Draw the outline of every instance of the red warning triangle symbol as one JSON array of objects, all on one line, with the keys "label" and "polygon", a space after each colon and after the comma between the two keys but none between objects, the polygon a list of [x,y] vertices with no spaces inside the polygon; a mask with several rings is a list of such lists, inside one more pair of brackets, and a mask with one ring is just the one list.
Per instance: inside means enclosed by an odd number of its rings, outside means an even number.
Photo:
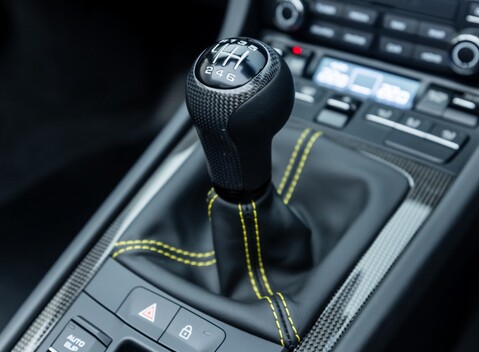
[{"label": "red warning triangle symbol", "polygon": [[153,323],[155,322],[156,311],[157,305],[158,304],[154,303],[141,311],[137,314],[141,317]]}]

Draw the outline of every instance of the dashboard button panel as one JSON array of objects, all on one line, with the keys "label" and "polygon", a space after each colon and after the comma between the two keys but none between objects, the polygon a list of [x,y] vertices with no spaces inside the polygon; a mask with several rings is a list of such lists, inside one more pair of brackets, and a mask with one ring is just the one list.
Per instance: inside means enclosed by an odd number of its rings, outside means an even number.
[{"label": "dashboard button panel", "polygon": [[283,1],[266,0],[269,5],[265,5],[265,15],[271,25],[284,32],[292,33],[295,39],[321,43],[337,49],[363,54],[367,51],[367,56],[430,72],[439,73],[445,76],[479,76],[479,2],[470,0],[437,0],[437,4],[421,1],[398,1],[390,0],[389,6],[382,1],[362,0],[294,0],[304,4],[304,19],[299,27],[293,31],[278,25],[274,19],[276,15],[272,9]]},{"label": "dashboard button panel", "polygon": [[[468,89],[457,84],[448,86],[445,81],[422,73],[417,73],[390,65],[371,62],[360,56],[349,56],[341,51],[300,43],[312,53],[313,57],[303,75],[295,77],[296,97],[292,115],[301,119],[320,124],[329,132],[351,135],[377,145],[388,146],[432,163],[441,163],[443,168],[456,171],[478,143],[475,127],[479,124],[479,96],[474,89]],[[299,43],[293,39],[281,38],[271,40],[274,47],[276,42],[282,43]],[[413,141],[412,145],[408,147],[405,142]]]}]

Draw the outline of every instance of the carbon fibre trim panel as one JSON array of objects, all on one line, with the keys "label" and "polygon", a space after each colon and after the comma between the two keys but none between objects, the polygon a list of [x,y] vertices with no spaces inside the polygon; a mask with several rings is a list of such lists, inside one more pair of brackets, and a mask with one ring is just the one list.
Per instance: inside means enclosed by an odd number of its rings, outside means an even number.
[{"label": "carbon fibre trim panel", "polygon": [[438,203],[451,183],[453,177],[442,172],[392,154],[364,145],[345,142],[348,144],[373,155],[400,168],[410,175],[414,181],[414,185],[403,203],[391,218],[369,248],[356,265],[345,281],[333,297],[307,335],[297,347],[294,352],[315,351],[327,352],[331,351],[378,286]]}]

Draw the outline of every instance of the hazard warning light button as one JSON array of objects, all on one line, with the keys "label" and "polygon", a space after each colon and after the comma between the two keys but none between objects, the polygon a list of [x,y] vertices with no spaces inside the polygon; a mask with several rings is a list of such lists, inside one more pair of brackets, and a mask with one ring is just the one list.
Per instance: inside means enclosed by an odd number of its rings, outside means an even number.
[{"label": "hazard warning light button", "polygon": [[147,336],[155,340],[158,340],[174,317],[179,309],[178,305],[144,288],[136,287],[129,295],[117,312],[117,315],[127,323]]}]

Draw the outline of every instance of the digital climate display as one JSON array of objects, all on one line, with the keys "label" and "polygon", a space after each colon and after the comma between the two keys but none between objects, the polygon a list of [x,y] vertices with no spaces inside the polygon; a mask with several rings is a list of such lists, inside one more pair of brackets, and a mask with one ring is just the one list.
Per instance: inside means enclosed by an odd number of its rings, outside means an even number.
[{"label": "digital climate display", "polygon": [[380,103],[404,109],[411,109],[415,98],[420,87],[420,82],[418,81],[348,62],[328,57],[323,57],[313,76],[313,80],[317,85],[333,88],[338,91],[372,99]]}]

